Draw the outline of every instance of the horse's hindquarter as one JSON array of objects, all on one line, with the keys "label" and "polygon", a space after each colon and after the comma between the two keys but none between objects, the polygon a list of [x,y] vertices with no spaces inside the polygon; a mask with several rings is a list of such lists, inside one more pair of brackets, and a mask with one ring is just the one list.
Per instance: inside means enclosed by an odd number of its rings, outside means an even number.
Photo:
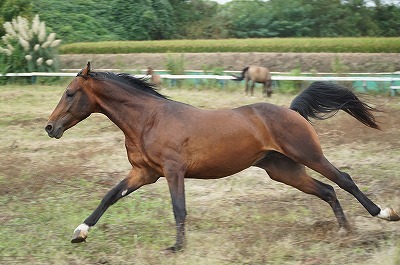
[{"label": "horse's hindquarter", "polygon": [[189,107],[183,110],[179,109],[173,114],[164,112],[164,115],[173,115],[172,120],[170,116],[168,124],[161,121],[146,137],[146,152],[150,159],[162,169],[162,164],[170,159],[179,160],[187,166],[186,176],[193,178],[218,178],[236,173],[252,165],[257,161],[265,156],[267,150],[276,150],[276,145],[269,136],[269,131],[265,123],[254,110],[252,106],[246,106],[232,110],[203,110]]},{"label": "horse's hindquarter", "polygon": [[316,132],[312,125],[298,113],[290,109],[269,104],[256,104],[255,108],[267,125],[271,137],[276,145],[276,150],[295,161],[303,164],[308,159],[321,157],[322,152],[318,137]]}]

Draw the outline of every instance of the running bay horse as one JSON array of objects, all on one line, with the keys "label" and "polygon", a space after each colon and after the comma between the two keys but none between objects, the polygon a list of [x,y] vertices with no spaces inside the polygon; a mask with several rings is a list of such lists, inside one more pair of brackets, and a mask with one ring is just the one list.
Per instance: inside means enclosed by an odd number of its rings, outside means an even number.
[{"label": "running bay horse", "polygon": [[182,250],[185,244],[185,224],[186,212],[184,178],[217,179],[231,175],[251,166],[262,168],[273,179],[294,187],[306,193],[314,195],[327,202],[333,210],[340,228],[349,229],[349,225],[332,186],[323,183],[309,176],[306,172],[305,167],[315,170],[354,196],[371,215],[389,221],[400,221],[400,215],[391,208],[381,208],[373,202],[358,188],[349,175],[333,166],[324,156],[315,131],[309,122],[309,118],[325,119],[328,112],[343,110],[371,128],[380,129],[372,114],[373,108],[358,99],[351,91],[331,83],[315,82],[294,99],[289,108],[263,103],[249,105],[227,110],[205,110],[171,100],[159,93],[144,80],[125,74],[92,71],[89,63],[71,82],[51,115],[45,128],[49,136],[59,139],[63,136],[64,132],[86,118],[92,113],[103,113],[124,132],[126,149],[132,168],[126,177],[105,195],[99,205],[87,219],[74,230],[71,242],[75,243],[85,241],[89,230],[112,204],[143,186],[155,182],[162,177],[166,179],[169,187],[176,224],[176,243],[165,251],[174,252]]},{"label": "running bay horse", "polygon": [[[271,75],[269,71],[266,67],[262,67],[253,65],[252,65],[245,67],[242,71],[242,72],[241,76],[232,76],[235,77],[234,81],[241,81],[245,78],[245,90],[246,96],[248,93],[250,89],[250,93],[252,97],[253,96],[255,83],[262,83],[263,85],[263,94],[266,94],[268,98],[269,97],[271,96],[272,92],[272,87],[271,89],[272,84]],[[251,86],[249,90],[249,87],[249,81],[251,81]]]}]

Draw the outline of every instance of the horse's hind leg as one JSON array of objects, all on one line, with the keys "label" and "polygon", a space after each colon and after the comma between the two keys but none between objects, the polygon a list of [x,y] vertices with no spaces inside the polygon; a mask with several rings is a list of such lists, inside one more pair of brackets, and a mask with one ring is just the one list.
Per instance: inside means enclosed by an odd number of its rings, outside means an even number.
[{"label": "horse's hind leg", "polygon": [[349,228],[349,226],[343,211],[332,186],[326,184],[314,179],[307,174],[304,166],[277,152],[275,152],[270,154],[265,158],[257,163],[256,166],[264,169],[272,179],[286,184],[296,188],[308,194],[311,194],[316,196],[327,202],[331,207],[338,221],[340,227],[347,229]]},{"label": "horse's hind leg", "polygon": [[364,194],[360,190],[348,174],[340,171],[329,162],[323,154],[315,132],[311,125],[304,120],[303,124],[299,123],[296,124],[296,131],[294,128],[290,130],[290,137],[281,136],[280,143],[285,155],[294,161],[299,163],[311,169],[316,171],[335,183],[341,188],[345,190],[354,196],[372,216],[376,216],[383,219],[391,221],[396,221],[400,220],[400,215],[390,208],[382,209],[374,203]]},{"label": "horse's hind leg", "polygon": [[263,95],[266,95],[269,97],[271,95],[267,95],[267,86],[267,81],[263,83],[263,92],[262,90]]},{"label": "horse's hind leg", "polygon": [[271,80],[267,80],[264,84],[264,93],[266,93],[267,97],[271,97],[272,93],[272,82]]},{"label": "horse's hind leg", "polygon": [[359,189],[352,179],[349,174],[340,171],[331,164],[325,157],[321,155],[319,161],[305,162],[303,164],[318,172],[329,179],[337,184],[341,188],[353,195],[364,207],[371,215],[383,219],[390,221],[400,221],[400,216],[396,211],[391,208],[382,209],[374,203],[363,193]]}]

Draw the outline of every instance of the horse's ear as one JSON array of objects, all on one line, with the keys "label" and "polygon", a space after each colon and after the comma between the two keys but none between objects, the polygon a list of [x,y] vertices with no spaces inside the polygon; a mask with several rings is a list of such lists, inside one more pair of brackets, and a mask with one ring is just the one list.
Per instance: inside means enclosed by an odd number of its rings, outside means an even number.
[{"label": "horse's ear", "polygon": [[91,65],[89,60],[86,67],[86,68],[82,70],[82,71],[81,75],[85,76],[89,76],[89,75],[91,71]]}]

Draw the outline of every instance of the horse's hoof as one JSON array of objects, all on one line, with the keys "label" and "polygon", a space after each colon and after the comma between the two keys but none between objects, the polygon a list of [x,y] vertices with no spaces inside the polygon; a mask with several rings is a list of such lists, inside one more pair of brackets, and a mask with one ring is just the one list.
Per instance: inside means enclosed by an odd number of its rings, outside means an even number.
[{"label": "horse's hoof", "polygon": [[395,210],[391,208],[390,207],[391,212],[390,219],[390,221],[400,221],[400,217],[399,213]]},{"label": "horse's hoof", "polygon": [[378,217],[385,220],[390,221],[400,221],[400,216],[398,212],[391,208],[387,208],[385,209],[380,211],[380,213],[376,216]]},{"label": "horse's hoof", "polygon": [[183,247],[182,246],[178,246],[174,245],[174,246],[164,249],[163,252],[165,254],[171,254],[183,251]]},{"label": "horse's hoof", "polygon": [[340,227],[337,233],[339,237],[340,236],[343,237],[343,236],[347,236],[351,233],[351,229],[348,227]]},{"label": "horse's hoof", "polygon": [[76,229],[75,230],[71,240],[71,243],[78,243],[85,242],[88,235],[88,231],[84,229],[80,229],[79,227]]}]

